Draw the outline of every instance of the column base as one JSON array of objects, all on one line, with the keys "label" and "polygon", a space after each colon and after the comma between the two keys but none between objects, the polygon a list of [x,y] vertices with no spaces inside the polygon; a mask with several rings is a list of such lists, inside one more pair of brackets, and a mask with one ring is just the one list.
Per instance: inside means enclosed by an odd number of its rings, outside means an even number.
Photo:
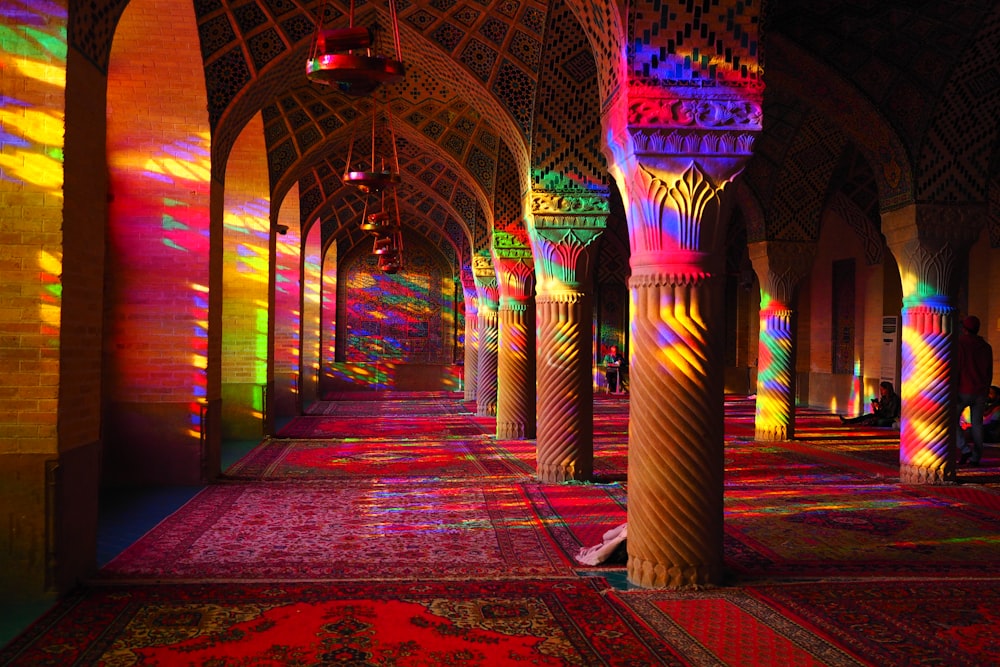
[{"label": "column base", "polygon": [[524,423],[514,422],[507,422],[501,423],[498,419],[496,435],[498,439],[516,439],[518,440],[526,438],[526,427]]},{"label": "column base", "polygon": [[770,442],[791,440],[792,438],[789,428],[783,427],[769,427],[755,430],[755,440],[762,441],[770,441]]},{"label": "column base", "polygon": [[539,463],[537,467],[536,476],[539,481],[550,483],[558,483],[570,481],[592,481],[593,477],[593,470],[584,470],[573,465],[561,464],[547,464]]},{"label": "column base", "polygon": [[931,468],[921,467],[910,464],[900,464],[900,483],[904,484],[923,485],[937,485],[954,483],[956,480],[956,472],[953,465],[942,468]]},{"label": "column base", "polygon": [[715,587],[722,584],[723,579],[721,566],[715,566],[707,564],[692,564],[674,565],[658,563],[630,555],[627,566],[627,575],[629,583],[645,588],[698,589]]}]

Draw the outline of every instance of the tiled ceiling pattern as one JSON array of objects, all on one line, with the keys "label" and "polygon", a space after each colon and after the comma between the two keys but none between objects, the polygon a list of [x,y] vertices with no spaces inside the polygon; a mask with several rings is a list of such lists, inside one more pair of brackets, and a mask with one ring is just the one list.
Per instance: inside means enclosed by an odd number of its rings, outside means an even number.
[{"label": "tiled ceiling pattern", "polygon": [[[784,34],[849,79],[885,113],[913,156],[921,155],[917,198],[924,200],[961,200],[986,197],[985,162],[995,149],[975,145],[983,133],[979,130],[1000,112],[1000,75],[995,66],[1000,45],[1000,18],[995,0],[898,0],[874,2],[870,0],[829,0],[822,2],[774,2],[769,13],[769,29]],[[979,164],[973,167],[963,163],[962,156],[978,156]],[[974,171],[981,175],[971,192],[967,182]],[[935,105],[938,99],[945,99],[944,109]],[[984,70],[980,65],[983,61],[994,65]],[[960,156],[957,164],[948,161],[953,156]],[[948,84],[957,89],[946,92]]]},{"label": "tiled ceiling pattern", "polygon": [[[553,113],[537,115],[538,84],[559,73],[558,87],[590,97],[590,107],[603,109],[622,88],[619,69],[626,47],[615,35],[618,3],[571,0],[397,0],[407,77],[389,90],[393,118],[399,130],[404,183],[399,195],[413,215],[426,215],[442,243],[453,244],[471,236],[479,251],[486,247],[498,194],[506,207],[511,197],[498,191],[501,158],[520,174],[519,192],[525,191],[532,150],[540,165],[568,182],[597,174],[592,145],[572,150],[557,146]],[[997,149],[984,150],[973,127],[1000,114],[1000,71],[978,67],[980,60],[996,64],[1000,41],[1000,13],[994,0],[771,0],[767,5],[766,34],[780,35],[835,69],[879,106],[919,163],[922,198],[980,196],[988,185],[967,178]],[[193,0],[206,76],[214,177],[224,180],[225,158],[245,124],[258,112],[263,113],[273,199],[277,201],[298,181],[304,222],[322,218],[325,239],[341,233],[350,238],[365,201],[339,183],[352,119],[371,110],[371,100],[351,98],[307,82],[303,67],[320,8],[325,8],[325,23],[346,25],[350,0]],[[761,0],[663,3],[645,0],[630,5],[644,14],[633,17],[630,49],[653,42],[656,32],[667,29],[675,47],[687,24],[699,20],[704,31],[738,41],[726,63],[757,56],[736,38],[742,29],[739,6]],[[792,192],[771,193],[776,166],[786,160],[812,100],[785,101],[779,91],[768,90],[764,131],[745,175],[760,199],[791,201]],[[114,31],[127,0],[70,2],[67,36],[71,48],[106,73]],[[386,21],[385,0],[357,0],[357,19]],[[857,195],[871,192],[871,186],[855,182],[851,198],[863,212],[870,209]],[[815,160],[816,151],[796,151],[801,168]],[[570,7],[574,22],[552,19]],[[947,92],[944,107],[932,103]],[[821,136],[812,145],[828,146]],[[951,163],[941,156],[959,154]]]},{"label": "tiled ceiling pattern", "polygon": [[531,160],[531,181],[534,188],[549,190],[606,190],[608,178],[606,161],[601,150],[601,118],[596,63],[583,31],[570,9],[560,0],[553,0],[547,32],[551,39],[542,63],[542,72],[536,104]]}]

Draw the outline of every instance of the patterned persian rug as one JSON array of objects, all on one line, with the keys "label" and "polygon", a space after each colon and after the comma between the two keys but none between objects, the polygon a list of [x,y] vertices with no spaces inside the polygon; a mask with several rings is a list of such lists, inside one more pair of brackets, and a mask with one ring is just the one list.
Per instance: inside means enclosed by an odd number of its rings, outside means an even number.
[{"label": "patterned persian rug", "polygon": [[519,460],[491,446],[484,435],[477,439],[428,438],[417,441],[385,440],[373,438],[360,438],[347,440],[273,439],[265,441],[228,469],[224,478],[231,480],[286,480],[377,479],[413,477],[460,479],[481,478],[522,478],[531,473]]},{"label": "patterned persian rug", "polygon": [[609,596],[631,610],[666,640],[693,665],[723,665],[819,667],[859,667],[872,664],[813,631],[808,624],[783,617],[770,606],[742,591],[717,589],[706,591],[615,591]]},{"label": "patterned persian rug", "polygon": [[397,479],[387,484],[370,480],[302,483],[228,484],[210,486],[101,569],[101,578],[133,579],[246,580],[261,579],[304,580],[354,579],[359,580],[428,580],[571,576],[570,562],[553,543],[520,486],[511,484],[434,483]]},{"label": "patterned persian rug", "polygon": [[[806,485],[865,482],[865,476],[842,459],[827,457],[814,449],[800,447],[788,442],[774,443],[759,442],[727,441],[725,445],[725,481],[727,488],[750,485],[784,485],[801,486]],[[871,477],[872,482],[879,481],[878,477]],[[895,473],[898,478],[898,465]]]},{"label": "patterned persian rug", "polygon": [[856,656],[862,656],[867,665],[946,665],[950,667],[1000,665],[1000,586],[994,581],[928,579],[908,581],[875,581],[823,582],[819,584],[790,584],[749,588],[748,592],[786,617],[813,628]]},{"label": "patterned persian rug", "polygon": [[959,577],[1000,574],[1000,562],[996,558],[996,535],[1000,533],[1000,513],[990,508],[966,504],[940,493],[889,484],[865,483],[837,485],[815,485],[806,494],[788,485],[728,487],[725,496],[726,563],[742,577],[756,578],[813,576],[822,577],[875,576],[911,577],[920,576]]},{"label": "patterned persian rug", "polygon": [[[622,482],[626,479],[627,467],[627,436],[594,436],[594,459],[593,463],[594,481],[600,483]],[[497,440],[495,444],[497,449],[520,461],[525,469],[533,472],[537,470],[536,440]]]},{"label": "patterned persian rug", "polygon": [[0,652],[0,663],[14,667],[80,664],[125,665],[297,665],[496,666],[683,665],[670,648],[630,612],[601,595],[607,583],[595,577],[589,580],[397,583],[174,585],[94,588],[71,596]]},{"label": "patterned persian rug", "polygon": [[276,434],[280,438],[391,438],[414,439],[450,437],[471,437],[487,433],[480,424],[468,417],[441,414],[432,417],[424,416],[311,416],[295,417]]},{"label": "patterned persian rug", "polygon": [[454,392],[436,393],[423,392],[417,397],[403,399],[397,398],[386,398],[383,393],[371,392],[353,395],[350,399],[316,401],[303,410],[308,415],[338,415],[342,416],[390,414],[405,410],[412,414],[422,415],[443,414],[457,414],[470,411],[463,400],[463,394]]},{"label": "patterned persian rug", "polygon": [[357,390],[343,390],[327,392],[323,397],[323,401],[371,401],[389,403],[396,401],[401,402],[426,401],[439,399],[460,401],[464,398],[464,393],[457,391],[409,391],[390,389],[359,389]]}]

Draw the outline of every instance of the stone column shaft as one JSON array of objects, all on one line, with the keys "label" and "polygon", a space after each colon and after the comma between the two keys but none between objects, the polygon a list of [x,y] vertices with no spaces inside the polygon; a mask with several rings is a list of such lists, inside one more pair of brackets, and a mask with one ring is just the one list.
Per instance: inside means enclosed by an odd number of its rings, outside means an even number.
[{"label": "stone column shaft", "polygon": [[536,442],[537,478],[545,482],[586,481],[592,480],[594,451],[593,434],[592,325],[593,312],[592,279],[596,240],[605,229],[609,207],[607,193],[536,191],[531,194],[534,231],[532,238],[538,282],[537,311],[538,325],[537,368],[537,414],[538,428]]},{"label": "stone column shaft", "polygon": [[536,436],[535,388],[535,337],[534,266],[530,247],[525,240],[510,232],[495,230],[493,237],[493,250],[496,256],[495,265],[499,289],[498,328],[497,437],[501,439],[530,439]]},{"label": "stone column shaft", "polygon": [[497,408],[498,323],[498,283],[490,258],[476,254],[474,258],[474,270],[479,306],[478,311],[479,337],[476,392],[477,414],[481,416],[495,416]]},{"label": "stone column shaft", "polygon": [[538,393],[536,454],[538,479],[547,482],[562,482],[571,480],[590,481],[593,476],[593,385],[589,350],[592,301],[586,294],[570,292],[562,295],[544,294],[536,298],[538,321]]},{"label": "stone column shaft", "polygon": [[721,282],[716,276],[686,280],[658,272],[631,277],[630,286],[634,309],[631,330],[630,399],[635,407],[630,413],[628,474],[628,578],[644,587],[686,587],[720,583],[722,576],[723,530],[723,437],[720,327],[713,325],[712,304],[721,302]]},{"label": "stone column shaft", "polygon": [[954,377],[955,345],[957,329],[954,295],[957,291],[958,267],[967,263],[969,249],[979,233],[985,219],[985,212],[981,207],[926,204],[917,204],[883,214],[882,229],[899,267],[903,294],[901,387],[900,482],[906,484],[938,484],[954,481],[956,474],[957,383]]},{"label": "stone column shaft", "polygon": [[750,257],[761,284],[761,297],[755,425],[755,439],[767,441],[788,440],[794,437],[796,371],[795,366],[795,302],[799,281],[811,269],[815,255],[815,244],[783,241],[768,241],[750,243]]},{"label": "stone column shaft", "polygon": [[[722,353],[724,236],[730,198],[723,193],[745,164],[761,119],[759,99],[667,99],[629,107],[628,136],[620,162],[609,167],[628,196],[632,312],[630,348],[630,404],[628,487],[628,581],[643,587],[695,587],[718,584],[722,581],[723,495],[723,357]],[[668,119],[670,127],[641,126],[643,113],[659,122]],[[725,127],[714,124],[721,118],[726,120]],[[697,108],[697,118],[686,114]]]},{"label": "stone column shaft", "polygon": [[478,374],[479,334],[478,307],[478,300],[474,278],[470,268],[462,271],[462,283],[465,307],[465,336],[463,374],[464,401],[476,401],[476,390]]},{"label": "stone column shaft", "polygon": [[466,300],[465,326],[465,339],[463,369],[463,380],[464,400],[471,401],[476,400],[476,390],[478,374],[479,329],[478,306],[474,297]]},{"label": "stone column shaft", "polygon": [[534,353],[535,325],[534,299],[530,303],[502,302],[498,314],[498,360],[497,423],[496,436],[500,439],[530,439],[535,437],[536,426],[535,403],[535,357]]}]

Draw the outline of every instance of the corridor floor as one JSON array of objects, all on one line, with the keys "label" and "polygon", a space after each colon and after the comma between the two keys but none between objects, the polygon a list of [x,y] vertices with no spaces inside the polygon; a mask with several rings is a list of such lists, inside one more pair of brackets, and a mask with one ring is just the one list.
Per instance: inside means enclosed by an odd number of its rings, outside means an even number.
[{"label": "corridor floor", "polygon": [[898,432],[844,427],[830,414],[800,409],[794,442],[766,443],[753,441],[753,401],[731,396],[726,402],[725,585],[698,591],[645,591],[629,584],[622,563],[582,564],[574,557],[627,519],[628,397],[595,396],[595,482],[547,485],[534,480],[534,442],[496,440],[494,419],[479,416],[459,395],[323,401],[261,443],[227,443],[224,479],[208,487],[108,491],[102,499],[98,576],[64,601],[43,600],[4,609],[1,664],[351,664],[356,665],[495,664],[845,665],[1000,665],[1000,459],[991,445],[980,468],[961,468],[958,484],[916,488],[898,484]]}]

